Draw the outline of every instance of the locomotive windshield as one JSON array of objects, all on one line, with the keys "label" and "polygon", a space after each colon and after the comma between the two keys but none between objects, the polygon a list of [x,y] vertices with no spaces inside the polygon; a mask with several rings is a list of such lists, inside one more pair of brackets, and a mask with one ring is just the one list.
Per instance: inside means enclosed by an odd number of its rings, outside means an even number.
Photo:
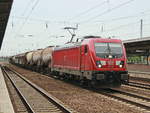
[{"label": "locomotive windshield", "polygon": [[103,58],[108,58],[111,54],[112,58],[118,58],[122,57],[123,53],[122,49],[122,45],[119,43],[95,43],[95,46],[96,56]]}]

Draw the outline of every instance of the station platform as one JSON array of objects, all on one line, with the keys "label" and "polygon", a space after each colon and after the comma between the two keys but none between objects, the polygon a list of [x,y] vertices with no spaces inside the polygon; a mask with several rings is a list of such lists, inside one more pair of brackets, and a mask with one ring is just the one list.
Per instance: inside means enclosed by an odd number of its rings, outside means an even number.
[{"label": "station platform", "polygon": [[3,74],[2,75],[2,71],[0,67],[0,113],[15,113],[13,107],[13,106],[10,99],[8,91],[6,85]]},{"label": "station platform", "polygon": [[128,64],[127,67],[129,72],[138,72],[150,74],[150,65],[140,64]]}]

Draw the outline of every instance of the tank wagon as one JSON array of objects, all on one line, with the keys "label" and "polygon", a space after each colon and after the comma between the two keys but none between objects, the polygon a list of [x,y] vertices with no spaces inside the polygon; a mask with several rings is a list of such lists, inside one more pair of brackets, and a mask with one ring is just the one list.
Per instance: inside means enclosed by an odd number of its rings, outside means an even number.
[{"label": "tank wagon", "polygon": [[[111,87],[118,87],[123,83],[127,83],[129,78],[126,63],[126,52],[121,40],[115,39],[110,39],[102,38],[95,36],[86,36],[79,42],[65,44],[65,45],[57,47],[53,47],[51,46],[44,49],[42,49],[35,51],[29,52],[24,54],[26,59],[25,62],[22,62],[22,65],[27,65],[24,67],[29,67],[37,71],[53,73],[52,75],[70,80],[79,80],[81,84],[90,85],[90,86]],[[15,56],[11,58],[11,62],[18,64],[16,63],[14,59],[17,57]],[[22,57],[19,58],[22,59]]]},{"label": "tank wagon", "polygon": [[39,49],[35,51],[34,51],[32,55],[32,59],[31,66],[32,64],[32,69],[36,71],[40,70],[41,62],[41,58],[42,54],[41,56],[43,49]]},{"label": "tank wagon", "polygon": [[[44,49],[43,50],[41,56],[41,70],[42,72],[46,73],[50,73],[51,69],[50,71],[51,66],[52,54],[53,48],[55,47],[52,46],[50,46]],[[45,71],[43,71],[43,70],[44,70]]]},{"label": "tank wagon", "polygon": [[27,52],[25,55],[26,61],[26,66],[28,66],[32,65],[32,61],[33,51],[29,51],[31,52]]},{"label": "tank wagon", "polygon": [[25,54],[27,53],[24,53],[20,54],[10,57],[9,62],[12,62],[10,63],[15,64],[19,66],[23,66],[22,67],[26,65],[26,61]]}]

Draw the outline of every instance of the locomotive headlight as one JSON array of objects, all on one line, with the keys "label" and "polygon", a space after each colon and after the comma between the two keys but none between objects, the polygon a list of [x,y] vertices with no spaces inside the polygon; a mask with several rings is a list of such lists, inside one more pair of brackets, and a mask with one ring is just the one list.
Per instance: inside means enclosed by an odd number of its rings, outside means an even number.
[{"label": "locomotive headlight", "polygon": [[116,65],[118,65],[121,69],[123,67],[124,63],[124,61],[116,61]]},{"label": "locomotive headlight", "polygon": [[119,65],[120,68],[124,67],[122,66],[124,65]]},{"label": "locomotive headlight", "polygon": [[100,61],[96,61],[96,64],[98,68],[101,68],[102,66]]},{"label": "locomotive headlight", "polygon": [[106,61],[96,61],[96,64],[98,68],[100,68],[105,65],[106,65]]},{"label": "locomotive headlight", "polygon": [[97,66],[100,68],[103,66],[100,64]]}]

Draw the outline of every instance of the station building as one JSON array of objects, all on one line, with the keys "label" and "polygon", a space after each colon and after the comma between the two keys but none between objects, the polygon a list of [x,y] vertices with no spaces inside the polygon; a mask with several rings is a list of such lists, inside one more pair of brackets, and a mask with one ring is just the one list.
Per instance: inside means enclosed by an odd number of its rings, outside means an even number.
[{"label": "station building", "polygon": [[140,38],[127,40],[123,41],[124,44],[126,49],[128,61],[129,64],[145,64],[150,65],[150,37],[143,37],[145,38]]}]

